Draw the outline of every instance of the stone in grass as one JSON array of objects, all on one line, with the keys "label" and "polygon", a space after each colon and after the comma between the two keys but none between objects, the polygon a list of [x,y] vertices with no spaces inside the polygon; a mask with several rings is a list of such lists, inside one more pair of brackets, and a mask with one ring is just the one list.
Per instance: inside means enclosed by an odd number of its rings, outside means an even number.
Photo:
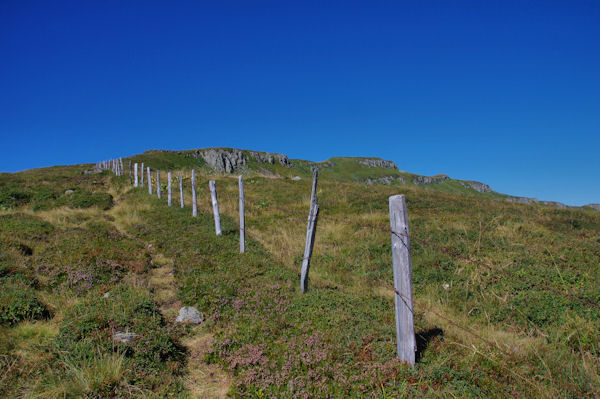
[{"label": "stone in grass", "polygon": [[68,190],[67,190],[63,193],[66,195],[73,194],[74,192],[75,191],[70,189]]},{"label": "stone in grass", "polygon": [[118,331],[113,334],[113,341],[128,344],[135,342],[136,339],[138,334],[127,332]]},{"label": "stone in grass", "polygon": [[301,180],[301,177],[297,176],[294,177],[290,180],[297,181]]},{"label": "stone in grass", "polygon": [[199,324],[204,321],[204,317],[195,307],[189,306],[184,306],[179,310],[179,314],[175,320],[176,323],[182,323]]}]

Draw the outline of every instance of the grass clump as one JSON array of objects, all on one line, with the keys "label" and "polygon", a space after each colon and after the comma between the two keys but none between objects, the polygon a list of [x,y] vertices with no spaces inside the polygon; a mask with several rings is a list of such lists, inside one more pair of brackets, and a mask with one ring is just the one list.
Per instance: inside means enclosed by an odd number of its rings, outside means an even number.
[{"label": "grass clump", "polygon": [[48,317],[48,311],[45,306],[38,298],[35,292],[32,288],[22,284],[10,283],[4,283],[0,292],[0,324],[13,325],[25,320],[36,320],[43,319]]}]

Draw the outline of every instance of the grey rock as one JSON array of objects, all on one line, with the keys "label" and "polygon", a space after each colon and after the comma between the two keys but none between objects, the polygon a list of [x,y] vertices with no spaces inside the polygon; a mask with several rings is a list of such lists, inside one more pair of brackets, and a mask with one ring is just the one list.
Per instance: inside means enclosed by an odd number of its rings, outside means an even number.
[{"label": "grey rock", "polygon": [[388,185],[392,183],[393,182],[398,181],[402,183],[402,184],[406,184],[406,182],[404,178],[400,176],[383,176],[385,177],[373,178],[369,178],[365,180],[365,184],[369,185],[374,184],[384,184]]},{"label": "grey rock", "polygon": [[536,198],[520,197],[509,197],[505,199],[507,200],[506,201],[519,204],[531,204],[538,203],[538,201]]},{"label": "grey rock", "polygon": [[238,150],[220,150],[210,149],[202,151],[199,150],[195,153],[201,155],[208,165],[215,171],[221,173],[232,173],[246,166],[246,160],[243,153]]},{"label": "grey rock", "polygon": [[553,201],[540,201],[540,204],[544,205],[549,206],[555,207],[559,209],[565,209],[568,207],[564,204],[559,202]]},{"label": "grey rock", "polygon": [[75,191],[70,189],[68,190],[67,190],[63,193],[66,195],[73,194],[74,192]]},{"label": "grey rock", "polygon": [[250,152],[251,156],[258,161],[264,163],[268,163],[274,165],[276,160],[281,166],[291,167],[291,164],[287,156],[283,154],[273,153],[266,153],[256,152],[252,151],[254,152]]},{"label": "grey rock", "polygon": [[486,193],[493,192],[489,185],[480,182],[474,181],[460,181],[461,184],[466,187],[474,190],[481,193]]},{"label": "grey rock", "polygon": [[413,184],[418,185],[432,184],[436,184],[440,183],[449,179],[450,178],[446,175],[439,175],[435,176],[417,176],[412,180]]},{"label": "grey rock", "polygon": [[585,207],[587,207],[600,211],[600,204],[589,204],[585,205]]},{"label": "grey rock", "polygon": [[386,160],[375,158],[365,158],[367,159],[363,159],[359,160],[359,163],[362,164],[372,167],[378,167],[385,168],[398,169],[398,167],[394,162]]},{"label": "grey rock", "polygon": [[291,180],[296,181],[302,180],[301,179],[301,177],[297,176],[293,177],[292,176]]},{"label": "grey rock", "polygon": [[197,311],[199,310],[194,307],[190,306],[184,306],[179,310],[179,314],[175,320],[176,323],[184,323],[199,324],[204,321],[204,317],[201,312]]},{"label": "grey rock", "polygon": [[113,335],[113,341],[128,344],[134,343],[137,338],[138,335],[134,333],[126,332],[118,331],[120,332],[115,332]]},{"label": "grey rock", "polygon": [[110,297],[110,293],[108,292],[106,292],[103,296],[103,298],[109,298]]}]

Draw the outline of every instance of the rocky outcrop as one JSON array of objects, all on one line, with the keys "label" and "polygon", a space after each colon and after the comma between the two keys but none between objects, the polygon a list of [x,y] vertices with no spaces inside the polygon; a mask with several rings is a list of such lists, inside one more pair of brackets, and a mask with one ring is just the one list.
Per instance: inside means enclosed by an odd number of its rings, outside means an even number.
[{"label": "rocky outcrop", "polygon": [[481,193],[488,193],[493,191],[490,187],[489,185],[480,182],[474,181],[460,181],[461,184],[466,187],[474,190]]},{"label": "rocky outcrop", "polygon": [[274,165],[276,161],[282,166],[288,167],[292,166],[287,156],[283,154],[274,153],[270,153],[250,152],[251,156],[255,159],[260,162],[267,163]]},{"label": "rocky outcrop", "polygon": [[434,184],[438,184],[449,179],[450,178],[446,175],[438,175],[434,176],[416,176],[412,181],[413,184],[417,185]]},{"label": "rocky outcrop", "polygon": [[374,184],[384,184],[388,185],[394,182],[398,181],[402,183],[402,184],[406,184],[406,182],[404,178],[400,176],[385,176],[383,177],[373,178],[369,178],[365,180],[365,184],[369,185]]},{"label": "rocky outcrop", "polygon": [[585,206],[585,207],[589,207],[594,209],[600,211],[600,204],[588,204],[586,205]]},{"label": "rocky outcrop", "polygon": [[559,202],[553,201],[540,201],[539,203],[543,205],[550,206],[560,209],[565,209],[568,207],[564,204]]},{"label": "rocky outcrop", "polygon": [[555,207],[559,209],[565,209],[568,207],[564,204],[559,202],[551,201],[540,201],[535,198],[521,197],[507,197],[506,201],[514,203],[523,204],[538,204],[542,205]]},{"label": "rocky outcrop", "polygon": [[365,165],[372,167],[378,167],[385,168],[398,169],[398,167],[394,162],[381,159],[373,158],[375,159],[369,158],[365,158],[367,159],[363,159],[359,160],[359,163]]},{"label": "rocky outcrop", "polygon": [[204,160],[214,171],[221,173],[233,173],[245,167],[246,165],[246,160],[242,151],[235,150],[208,149],[210,150],[196,150],[196,156],[201,155]]}]

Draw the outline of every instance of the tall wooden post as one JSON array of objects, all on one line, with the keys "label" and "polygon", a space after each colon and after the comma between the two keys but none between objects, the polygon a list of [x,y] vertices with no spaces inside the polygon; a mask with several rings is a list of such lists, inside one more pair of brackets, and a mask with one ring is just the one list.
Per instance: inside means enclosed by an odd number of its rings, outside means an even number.
[{"label": "tall wooden post", "polygon": [[179,180],[180,198],[180,207],[183,208],[184,208],[184,201],[183,186],[183,182],[182,175],[180,172],[179,176]]},{"label": "tall wooden post", "polygon": [[152,188],[151,175],[151,171],[150,167],[147,167],[147,175],[148,191],[151,196],[152,193]]},{"label": "tall wooden post", "polygon": [[409,234],[406,204],[404,195],[389,196],[389,207],[391,234],[392,254],[395,297],[395,313],[397,340],[397,354],[400,359],[411,365],[415,365],[416,342],[414,328],[412,289],[412,272]]},{"label": "tall wooden post", "polygon": [[172,206],[172,193],[171,176],[171,172],[168,172],[167,176],[168,182],[168,205],[169,207]]},{"label": "tall wooden post", "polygon": [[195,175],[195,171],[196,170],[192,169],[191,179],[192,191],[192,205],[193,217],[197,217],[197,199],[196,194]]},{"label": "tall wooden post", "polygon": [[141,187],[144,187],[144,175],[145,173],[144,164],[142,161],[141,166]]},{"label": "tall wooden post", "polygon": [[245,201],[244,186],[243,177],[241,174],[239,177],[239,212],[240,234],[240,253],[245,253]]},{"label": "tall wooden post", "polygon": [[129,160],[129,177],[130,185],[132,185],[133,184],[132,179],[133,179],[132,174],[132,162],[133,161]]},{"label": "tall wooden post", "polygon": [[134,173],[135,171],[134,180],[134,187],[138,187],[138,165],[137,161],[134,165]]},{"label": "tall wooden post", "polygon": [[313,173],[313,180],[311,196],[311,201],[309,210],[305,248],[301,270],[301,292],[305,293],[308,288],[310,262],[314,246],[319,210],[318,200],[316,191],[317,189],[318,169],[315,169]]},{"label": "tall wooden post", "polygon": [[161,195],[160,178],[160,173],[158,169],[157,168],[156,175],[156,179],[157,191],[157,195],[158,199],[161,199]]},{"label": "tall wooden post", "polygon": [[217,198],[216,186],[214,180],[209,180],[209,186],[213,211],[214,218],[216,235],[220,236],[222,235],[219,210]]}]

